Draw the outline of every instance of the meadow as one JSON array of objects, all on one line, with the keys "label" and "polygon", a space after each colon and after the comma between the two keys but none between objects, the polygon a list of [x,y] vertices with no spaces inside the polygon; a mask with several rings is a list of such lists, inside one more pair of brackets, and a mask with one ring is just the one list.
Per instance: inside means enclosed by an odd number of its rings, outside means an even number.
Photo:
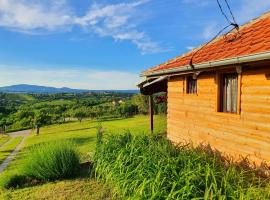
[{"label": "meadow", "polygon": [[[195,148],[190,145],[174,145],[163,136],[166,131],[166,115],[154,115],[155,124],[153,136],[149,132],[149,116],[141,115],[128,118],[108,119],[103,121],[91,120],[85,120],[81,122],[73,122],[57,125],[52,125],[41,128],[40,135],[36,135],[34,131],[26,138],[23,149],[10,164],[6,170],[0,174],[0,199],[7,200],[33,200],[38,199],[67,200],[71,199],[78,200],[145,199],[203,199],[207,200],[218,199],[239,199],[243,200],[264,199],[270,199],[270,184],[267,178],[259,176],[256,170],[235,164],[213,151],[200,147]],[[74,162],[70,160],[71,156],[64,156],[65,163],[81,163],[74,173],[59,175],[56,168],[60,169],[58,160],[63,158],[64,150],[71,151],[74,144],[79,157],[73,156]],[[0,141],[8,143],[0,148],[0,160],[15,148],[21,137],[12,138],[1,136]],[[5,183],[11,183],[11,187],[3,187]],[[36,171],[32,169],[39,166],[44,166]],[[29,175],[30,179],[25,179],[24,173]],[[39,177],[39,179],[31,179],[31,177]],[[12,177],[13,181],[7,181]]]},{"label": "meadow", "polygon": [[[128,132],[132,133],[134,135],[149,134],[149,120],[147,116],[140,115],[129,118],[109,120],[101,122],[100,121],[86,120],[81,122],[72,122],[64,124],[47,126],[40,129],[40,136],[36,136],[34,132],[26,139],[22,151],[18,154],[16,158],[3,173],[0,174],[0,182],[4,182],[5,178],[11,175],[20,173],[19,169],[28,153],[29,148],[37,144],[52,141],[72,141],[77,146],[80,156],[80,161],[83,163],[93,159],[94,152],[96,147],[96,138],[97,126],[101,125],[103,128],[104,134],[122,134]],[[82,168],[75,178],[51,182],[23,188],[11,189],[0,189],[0,199],[25,199],[29,200],[34,199],[92,199],[111,199],[111,190],[103,183],[90,178],[89,170]],[[163,115],[159,115],[154,118],[156,126],[155,127],[154,133],[163,133],[166,129],[166,117]]]}]

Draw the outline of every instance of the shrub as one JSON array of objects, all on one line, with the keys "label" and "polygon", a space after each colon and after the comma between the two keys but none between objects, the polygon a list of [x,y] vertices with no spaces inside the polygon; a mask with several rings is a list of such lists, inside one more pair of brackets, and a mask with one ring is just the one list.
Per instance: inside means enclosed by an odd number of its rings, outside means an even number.
[{"label": "shrub", "polygon": [[226,166],[222,161],[220,156],[210,155],[201,149],[195,149],[190,146],[180,146],[176,147],[166,139],[159,137],[137,136],[133,136],[129,134],[121,135],[112,135],[108,136],[98,143],[94,159],[95,176],[99,179],[101,179],[115,187],[115,193],[121,196],[125,199],[212,199],[265,199],[269,198],[269,189],[266,193],[258,178],[256,178],[252,172],[238,169],[232,165]]},{"label": "shrub", "polygon": [[55,141],[57,142],[53,142],[45,143],[33,146],[30,150],[28,157],[25,162],[22,170],[25,176],[32,178],[43,181],[51,181],[59,179],[68,178],[74,176],[79,166],[79,156],[75,149],[73,144],[69,142],[65,142],[61,141],[61,142]]}]

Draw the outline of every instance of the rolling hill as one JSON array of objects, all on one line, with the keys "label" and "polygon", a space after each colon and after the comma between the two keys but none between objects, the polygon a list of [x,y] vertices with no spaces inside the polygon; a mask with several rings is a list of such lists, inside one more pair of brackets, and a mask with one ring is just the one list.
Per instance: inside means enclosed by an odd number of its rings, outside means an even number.
[{"label": "rolling hill", "polygon": [[24,84],[20,84],[18,85],[14,85],[10,86],[0,87],[0,92],[13,93],[75,93],[94,92],[112,92],[131,93],[138,93],[138,90],[92,90],[74,89],[66,87],[59,88],[53,87],[44,86],[32,85]]}]

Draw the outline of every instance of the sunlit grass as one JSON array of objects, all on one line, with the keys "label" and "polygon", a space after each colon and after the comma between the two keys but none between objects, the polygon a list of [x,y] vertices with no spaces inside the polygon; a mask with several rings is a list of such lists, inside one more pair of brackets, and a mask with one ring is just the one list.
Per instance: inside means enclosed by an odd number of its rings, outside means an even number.
[{"label": "sunlit grass", "polygon": [[50,183],[45,184],[32,187],[27,187],[22,189],[10,190],[0,190],[0,199],[3,200],[40,200],[38,199],[47,200],[70,200],[68,199],[77,200],[111,200],[110,189],[103,184],[92,179],[86,178],[77,178],[79,179],[66,180]]},{"label": "sunlit grass", "polygon": [[151,199],[155,200],[162,199],[238,199],[246,200],[251,199],[270,199],[270,191],[269,184],[265,183],[257,177],[253,171],[246,171],[246,169],[238,168],[232,164],[228,165],[224,163],[219,155],[210,155],[203,149],[198,148],[194,149],[193,147],[185,145],[176,147],[169,141],[161,137],[136,136],[129,134],[125,134],[121,136],[117,135],[106,136],[98,143],[96,153],[94,158],[95,168],[95,173],[98,180],[102,180],[115,189],[114,194],[124,199]]},{"label": "sunlit grass", "polygon": [[[102,122],[92,121],[82,121],[82,123],[76,122],[50,126],[41,128],[40,135],[37,137],[33,131],[25,141],[24,148],[19,153],[16,158],[0,176],[0,182],[7,176],[20,173],[18,169],[23,163],[29,149],[35,145],[45,142],[54,141],[72,140],[78,147],[81,162],[89,161],[94,153],[96,144],[96,127],[101,123],[106,134],[107,133],[116,133],[120,134],[129,130],[132,134],[137,135],[144,133],[149,133],[149,120],[148,116],[136,116],[132,118],[111,120]],[[90,175],[88,171],[83,173],[82,177],[71,180],[58,181],[53,183],[46,183],[42,185],[21,189],[9,190],[0,189],[0,199],[11,199],[9,200],[25,199],[29,200],[36,199],[74,199],[78,200],[91,199],[96,200],[111,199],[109,193],[109,189],[102,184],[92,179],[89,179]],[[155,132],[164,132],[166,129],[166,116],[155,116]]]},{"label": "sunlit grass", "polygon": [[21,141],[23,137],[15,137],[17,138],[12,138],[9,142],[2,147],[0,149],[0,163],[1,163],[14,151],[16,147]]},{"label": "sunlit grass", "polygon": [[3,134],[0,136],[0,147],[7,142],[10,138],[10,136]]}]

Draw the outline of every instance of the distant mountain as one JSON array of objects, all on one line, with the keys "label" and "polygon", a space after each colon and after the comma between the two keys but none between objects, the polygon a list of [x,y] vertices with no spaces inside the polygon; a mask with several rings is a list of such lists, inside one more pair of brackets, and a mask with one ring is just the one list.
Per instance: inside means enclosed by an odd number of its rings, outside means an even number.
[{"label": "distant mountain", "polygon": [[65,87],[59,88],[43,86],[31,85],[23,84],[19,84],[21,85],[14,85],[10,86],[0,87],[0,92],[13,93],[75,93],[94,92],[111,92],[130,93],[137,93],[140,91],[136,90],[89,90],[77,89],[73,89]]}]

